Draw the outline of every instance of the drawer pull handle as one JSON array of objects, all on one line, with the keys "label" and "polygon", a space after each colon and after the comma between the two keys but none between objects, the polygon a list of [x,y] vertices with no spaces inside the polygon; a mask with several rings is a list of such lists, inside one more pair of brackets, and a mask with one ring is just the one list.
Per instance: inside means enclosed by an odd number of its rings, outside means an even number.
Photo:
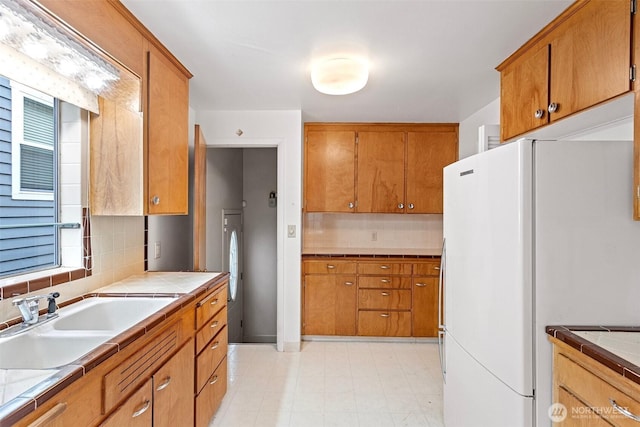
[{"label": "drawer pull handle", "polygon": [[171,377],[167,377],[165,381],[156,388],[156,391],[160,391],[164,389],[169,386],[169,385],[171,381]]},{"label": "drawer pull handle", "polygon": [[634,414],[625,408],[620,406],[616,403],[614,399],[610,398],[609,397],[609,401],[613,408],[620,413],[626,417],[638,422],[640,422],[640,416],[635,414]]},{"label": "drawer pull handle", "polygon": [[386,284],[390,283],[390,280],[388,279],[381,279],[381,282]]},{"label": "drawer pull handle", "polygon": [[135,418],[141,415],[149,409],[151,403],[150,400],[147,399],[144,403],[142,407],[138,410],[136,411],[132,414],[132,418]]},{"label": "drawer pull handle", "polygon": [[210,385],[214,385],[218,380],[218,376],[216,375],[212,378],[212,382],[211,380]]},{"label": "drawer pull handle", "polygon": [[387,292],[381,292],[381,295],[384,296],[389,296],[389,293]]},{"label": "drawer pull handle", "polygon": [[440,267],[438,266],[434,266],[433,269],[436,270],[440,270]]},{"label": "drawer pull handle", "polygon": [[219,301],[218,298],[214,299],[210,304],[212,305],[216,305],[218,302]]},{"label": "drawer pull handle", "polygon": [[350,286],[354,285],[354,282],[351,281],[347,281],[343,283],[345,284],[343,285]]},{"label": "drawer pull handle", "polygon": [[56,405],[48,411],[42,416],[29,425],[33,427],[38,427],[47,425],[59,416],[66,410],[67,406],[67,402],[61,402]]},{"label": "drawer pull handle", "polygon": [[390,317],[390,314],[386,313],[382,313],[384,314],[380,314],[380,317],[386,318]]},{"label": "drawer pull handle", "polygon": [[385,270],[390,268],[389,266],[385,265],[381,265],[380,267],[381,269],[385,269]]},{"label": "drawer pull handle", "polygon": [[327,267],[327,269],[334,269],[336,268],[335,265],[328,264]]},{"label": "drawer pull handle", "polygon": [[416,286],[419,287],[425,287],[426,285],[426,283],[416,283]]},{"label": "drawer pull handle", "polygon": [[212,328],[216,328],[218,326],[219,322],[217,320],[213,322],[210,327]]},{"label": "drawer pull handle", "polygon": [[215,343],[214,341],[212,348],[211,346],[211,350],[214,350],[218,348],[220,344],[219,340],[218,342],[217,340]]}]

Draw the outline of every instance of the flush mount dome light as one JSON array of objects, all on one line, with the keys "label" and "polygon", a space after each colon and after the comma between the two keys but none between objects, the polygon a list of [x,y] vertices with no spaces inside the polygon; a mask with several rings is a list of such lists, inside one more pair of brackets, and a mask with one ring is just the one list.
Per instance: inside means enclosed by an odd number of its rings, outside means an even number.
[{"label": "flush mount dome light", "polygon": [[366,84],[368,80],[368,66],[365,61],[352,58],[343,57],[329,59],[319,62],[312,66],[311,75],[312,83],[315,89],[322,93],[332,95],[344,95],[353,93],[362,89]]}]

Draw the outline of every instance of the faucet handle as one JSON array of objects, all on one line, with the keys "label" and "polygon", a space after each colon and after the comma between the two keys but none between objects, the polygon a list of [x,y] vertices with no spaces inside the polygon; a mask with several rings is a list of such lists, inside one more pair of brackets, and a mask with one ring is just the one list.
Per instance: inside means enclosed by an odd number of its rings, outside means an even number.
[{"label": "faucet handle", "polygon": [[57,292],[54,292],[47,295],[48,303],[47,317],[52,317],[54,314],[56,310],[57,306],[55,299],[61,295]]}]

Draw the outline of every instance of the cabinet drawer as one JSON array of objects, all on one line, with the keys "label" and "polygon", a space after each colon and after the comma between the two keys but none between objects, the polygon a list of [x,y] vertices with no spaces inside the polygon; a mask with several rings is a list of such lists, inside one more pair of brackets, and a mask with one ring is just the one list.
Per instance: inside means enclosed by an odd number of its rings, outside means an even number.
[{"label": "cabinet drawer", "polygon": [[396,290],[374,289],[359,289],[358,295],[359,297],[359,309],[390,310],[410,310],[412,297],[411,290]]},{"label": "cabinet drawer", "polygon": [[413,266],[413,274],[417,276],[439,276],[440,272],[440,261],[434,262],[436,261],[432,262],[415,264]]},{"label": "cabinet drawer", "polygon": [[196,329],[198,330],[226,305],[227,301],[227,286],[223,286],[222,288],[208,295],[196,305]]},{"label": "cabinet drawer", "polygon": [[196,427],[208,427],[211,419],[219,407],[226,392],[227,388],[227,361],[226,356],[212,375],[208,379],[202,391],[197,395],[195,404],[196,412]]},{"label": "cabinet drawer", "polygon": [[[558,383],[576,397],[590,406],[598,410],[598,414],[616,426],[638,426],[637,422],[624,416],[613,409],[610,399],[615,401],[617,405],[636,415],[640,415],[640,403],[583,367],[560,353],[556,359],[557,363],[555,367]],[[567,408],[569,416],[572,412],[571,408]]]},{"label": "cabinet drawer", "polygon": [[397,289],[411,289],[411,278],[402,276],[364,276],[360,275],[358,279],[358,286],[360,289],[365,288],[374,288]]},{"label": "cabinet drawer", "polygon": [[220,362],[227,355],[228,335],[227,327],[223,327],[219,332],[205,347],[201,354],[197,355],[196,370],[196,391],[200,392],[205,385],[206,382]]},{"label": "cabinet drawer", "polygon": [[148,426],[152,425],[152,382],[150,378],[146,383],[142,386],[120,407],[101,424],[102,427],[115,427],[128,426],[132,427],[141,426]]},{"label": "cabinet drawer", "polygon": [[207,344],[214,336],[218,334],[227,323],[227,308],[225,305],[217,314],[196,333],[196,354],[200,353],[204,349]]},{"label": "cabinet drawer", "polygon": [[410,336],[411,332],[411,311],[359,311],[358,316],[358,335],[363,336]]},{"label": "cabinet drawer", "polygon": [[344,261],[320,260],[314,260],[312,261],[304,261],[303,264],[305,274],[356,274],[356,262]]},{"label": "cabinet drawer", "polygon": [[407,263],[381,262],[360,262],[358,265],[358,274],[385,275],[410,275],[412,265]]},{"label": "cabinet drawer", "polygon": [[178,348],[180,340],[180,323],[176,323],[139,350],[132,356],[104,376],[104,399],[103,401],[105,413],[110,411],[123,398],[135,389],[170,357]]}]

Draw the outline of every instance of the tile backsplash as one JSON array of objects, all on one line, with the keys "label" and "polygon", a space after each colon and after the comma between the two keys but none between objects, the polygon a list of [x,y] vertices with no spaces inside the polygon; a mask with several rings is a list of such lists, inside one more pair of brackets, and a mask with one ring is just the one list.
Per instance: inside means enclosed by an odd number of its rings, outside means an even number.
[{"label": "tile backsplash", "polygon": [[430,214],[403,215],[399,214],[366,214],[308,213],[303,215],[303,254],[335,254],[440,255],[443,234],[442,227],[442,215]]},{"label": "tile backsplash", "polygon": [[[65,301],[94,290],[134,274],[140,274],[144,272],[144,217],[99,217],[91,217],[91,244],[92,258],[91,275],[85,278],[72,281],[35,292],[32,294],[47,293],[55,291],[60,293],[59,302]],[[11,298],[7,298],[0,301],[0,322],[19,316],[19,312],[11,303]],[[20,277],[16,276],[15,280],[20,282]],[[44,308],[45,302],[41,302],[41,308]],[[6,278],[3,282],[7,282]]]}]

